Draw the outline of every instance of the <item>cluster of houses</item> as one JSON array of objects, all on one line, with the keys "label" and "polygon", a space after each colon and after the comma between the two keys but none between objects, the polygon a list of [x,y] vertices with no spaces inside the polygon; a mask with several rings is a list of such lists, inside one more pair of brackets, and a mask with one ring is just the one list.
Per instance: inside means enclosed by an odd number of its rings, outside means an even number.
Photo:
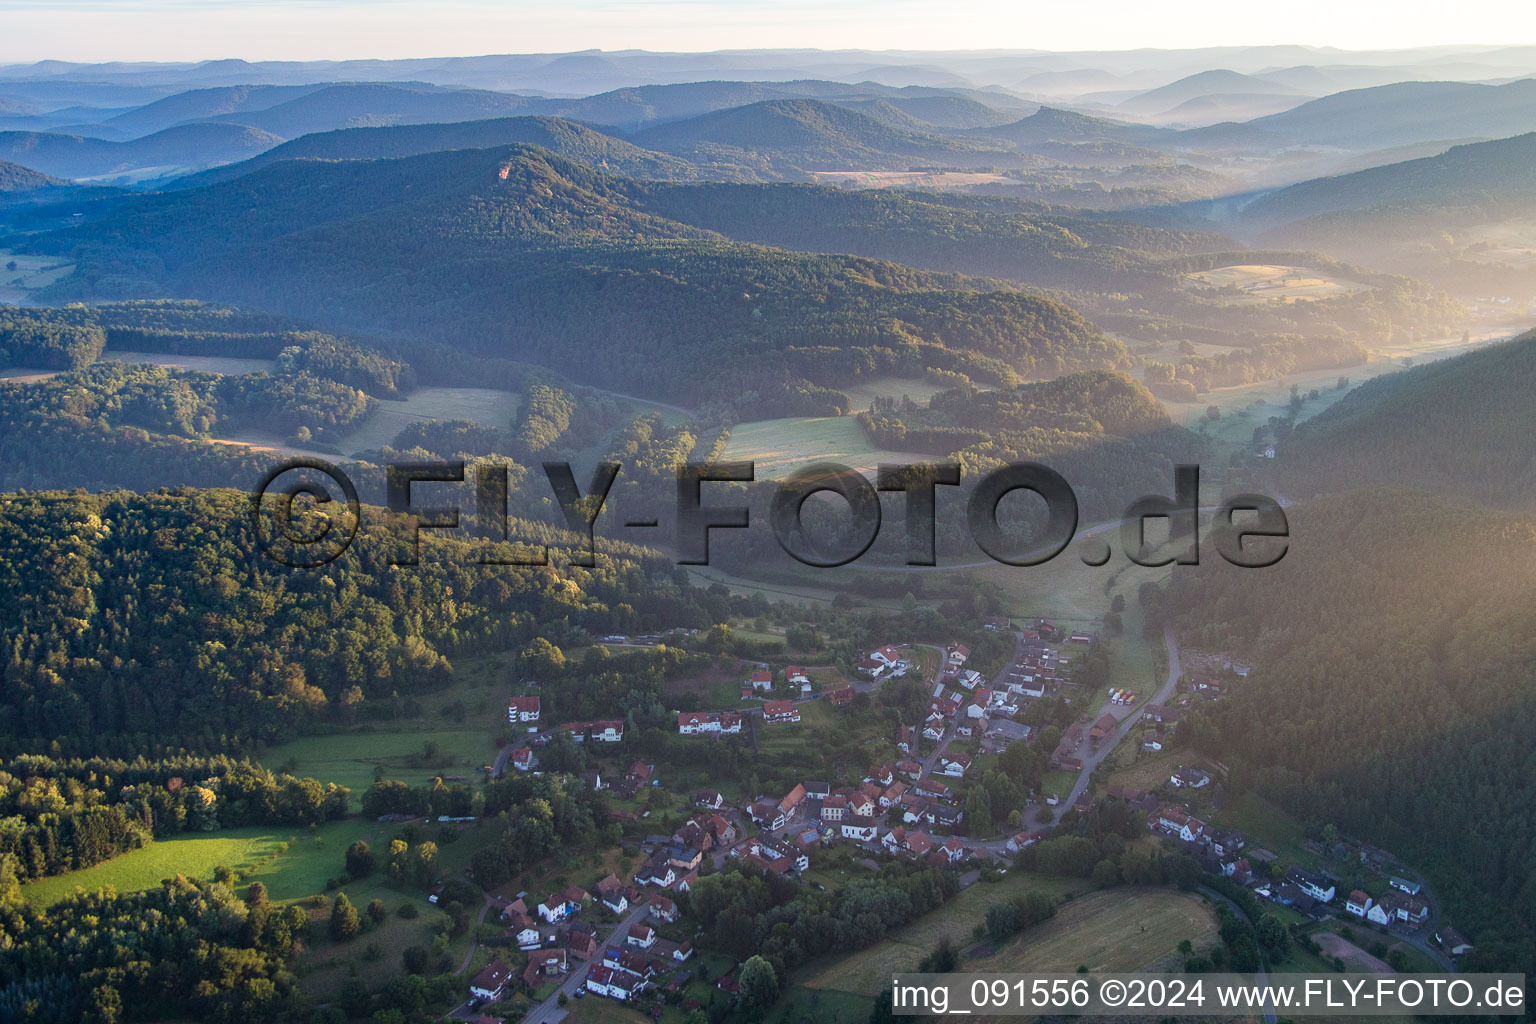
[{"label": "cluster of houses", "polygon": [[[784,668],[784,687],[802,696],[810,695],[814,688],[808,672],[803,666],[789,665]],[[755,696],[759,691],[772,691],[775,687],[775,674],[770,670],[765,668],[753,672],[742,686],[741,695],[744,699]]]},{"label": "cluster of houses", "polygon": [[514,770],[529,771],[535,766],[534,750],[548,745],[555,732],[566,732],[577,742],[617,743],[623,740],[624,724],[622,720],[573,721],[560,724],[549,731],[541,731],[539,727],[541,716],[541,698],[536,695],[510,697],[508,703],[507,724],[524,727],[528,734],[525,742],[512,750],[509,761]]},{"label": "cluster of houses", "polygon": [[[693,956],[692,944],[667,941],[660,936],[656,927],[675,922],[681,914],[675,901],[661,892],[647,896],[636,886],[627,886],[611,873],[597,884],[596,897],[577,886],[552,894],[531,912],[522,897],[504,904],[501,915],[507,926],[502,936],[530,955],[520,980],[529,990],[569,976],[577,960],[588,964],[583,986],[588,992],[628,1000]],[[470,997],[484,1001],[499,1000],[517,975],[499,958],[478,972],[470,982]],[[596,899],[617,916],[627,915],[634,906],[644,905],[645,915],[610,936],[605,948],[597,927],[576,916]]]},{"label": "cluster of houses", "polygon": [[[1196,817],[1185,805],[1159,803],[1156,797],[1111,786],[1109,795],[1126,800],[1133,808],[1147,811],[1149,828],[1182,843],[1207,871],[1218,871],[1239,884],[1252,888],[1255,894],[1314,918],[1322,918],[1326,907],[1339,898],[1338,881],[1328,875],[1296,866],[1280,878],[1260,879],[1255,877],[1249,858],[1243,854],[1248,843],[1241,833],[1216,827]],[[1344,913],[1380,926],[1416,930],[1428,923],[1432,911],[1420,883],[1393,876],[1389,880],[1391,891],[1376,899],[1359,888],[1346,894],[1342,907]],[[1181,787],[1198,788],[1210,783],[1209,776],[1198,769],[1180,767]],[[1020,849],[1027,844],[1024,837],[1017,837]]]}]

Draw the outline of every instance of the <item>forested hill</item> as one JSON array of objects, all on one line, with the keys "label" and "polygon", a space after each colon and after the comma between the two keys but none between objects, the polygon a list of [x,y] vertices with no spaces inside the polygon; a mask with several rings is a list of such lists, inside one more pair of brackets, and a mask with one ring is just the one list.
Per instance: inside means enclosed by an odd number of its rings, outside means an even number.
[{"label": "forested hill", "polygon": [[1369,484],[1383,484],[1442,494],[1462,500],[1528,510],[1536,509],[1536,455],[1530,443],[1536,432],[1536,331],[1513,340],[1449,359],[1372,379],[1319,415],[1301,424],[1280,446],[1276,469],[1288,494],[1303,495],[1341,491]]},{"label": "forested hill", "polygon": [[1169,275],[1156,266],[1161,257],[1228,247],[1218,236],[1178,232],[1121,221],[1085,217],[1068,211],[1004,200],[884,190],[851,190],[799,184],[651,185],[644,193],[643,206],[656,214],[748,241],[819,252],[843,252],[941,270],[1001,277],[1042,285],[1078,289],[1137,289],[1166,282]]},{"label": "forested hill", "polygon": [[1528,208],[1536,202],[1536,132],[1516,137],[1453,147],[1441,155],[1386,165],[1339,176],[1310,180],[1264,195],[1244,208],[1243,220],[1256,224],[1276,223],[1340,211],[1382,210],[1395,216],[1469,205],[1493,210],[1514,206]]},{"label": "forested hill", "polygon": [[723,160],[737,154],[747,163],[762,159],[780,170],[906,169],[914,159],[969,166],[1019,165],[1020,157],[992,141],[963,142],[931,132],[893,126],[851,109],[809,98],[765,101],[644,129],[632,137],[635,144],[695,160]]},{"label": "forested hill", "polygon": [[67,186],[69,183],[65,180],[42,173],[9,161],[0,160],[0,194],[20,194],[37,192],[42,190]]},{"label": "forested hill", "polygon": [[173,188],[193,188],[230,180],[281,160],[302,159],[348,160],[405,157],[447,150],[488,148],[518,143],[539,145],[567,159],[627,177],[686,180],[698,177],[705,171],[683,160],[643,149],[625,141],[569,120],[545,116],[523,116],[453,123],[350,128],[302,136],[240,163],[215,168],[175,181]]},{"label": "forested hill", "polygon": [[[133,736],[130,749],[164,745],[211,751],[251,739],[267,741],[303,726],[367,716],[373,703],[428,690],[446,681],[455,655],[490,645],[516,649],[559,622],[596,634],[704,623],[670,561],[639,549],[602,545],[596,569],[568,569],[558,547],[547,570],[476,565],[477,550],[464,542],[434,537],[431,555],[405,574],[387,564],[405,555],[405,541],[380,509],[364,507],[360,534],[346,553],[323,569],[289,571],[257,549],[244,491],[181,489],[145,495],[124,492],[8,494],[0,502],[0,671],[0,737],[6,746],[44,749],[56,739],[65,753],[96,753],[90,736]],[[538,524],[515,527],[514,534],[560,544],[561,536]]]},{"label": "forested hill", "polygon": [[1529,739],[1536,727],[1536,522],[1404,491],[1372,489],[1292,508],[1290,552],[1275,568],[1240,572],[1210,562],[1175,576],[1174,602],[1185,644],[1252,656],[1253,672],[1213,713],[1214,732],[1201,730],[1200,745],[1232,766],[1232,776],[1270,796],[1303,821],[1371,838],[1429,872],[1447,919],[1472,934],[1479,950],[1461,969],[1534,969],[1531,922],[1536,919],[1536,806],[1530,791],[1536,760]]},{"label": "forested hill", "polygon": [[309,318],[324,327],[377,330],[445,342],[481,354],[537,362],[585,382],[689,402],[731,401],[750,382],[768,416],[827,411],[838,403],[807,382],[835,385],[863,373],[955,369],[996,382],[1127,364],[1127,351],[1066,305],[1022,290],[865,259],[804,254],[739,243],[647,211],[637,197],[643,186],[565,161],[540,148],[510,147],[429,154],[395,160],[279,163],[228,183],[125,202],[98,221],[61,232],[12,240],[22,248],[78,256],[80,272],[68,286],[81,298],[109,288],[177,294],[239,303]]}]

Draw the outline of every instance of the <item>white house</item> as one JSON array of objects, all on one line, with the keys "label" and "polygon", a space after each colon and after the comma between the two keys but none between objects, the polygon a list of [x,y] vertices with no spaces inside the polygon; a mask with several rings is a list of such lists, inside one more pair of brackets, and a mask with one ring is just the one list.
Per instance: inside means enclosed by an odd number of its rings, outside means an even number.
[{"label": "white house", "polygon": [[1336,888],[1333,883],[1326,878],[1300,868],[1293,868],[1288,874],[1287,879],[1309,896],[1320,902],[1325,903],[1331,902],[1336,897]]},{"label": "white house", "polygon": [[1347,912],[1357,917],[1365,918],[1376,901],[1362,890],[1353,890],[1347,898],[1344,907]]},{"label": "white house", "polygon": [[540,717],[540,696],[523,696],[509,698],[508,715],[508,724],[533,724],[538,722]]},{"label": "white house", "polygon": [[629,927],[626,939],[627,944],[644,949],[650,949],[656,942],[656,931],[648,925],[643,923],[636,923]]},{"label": "white house", "polygon": [[874,840],[877,834],[878,828],[876,820],[870,816],[851,816],[842,820],[840,828],[842,837],[861,842],[868,842]]}]

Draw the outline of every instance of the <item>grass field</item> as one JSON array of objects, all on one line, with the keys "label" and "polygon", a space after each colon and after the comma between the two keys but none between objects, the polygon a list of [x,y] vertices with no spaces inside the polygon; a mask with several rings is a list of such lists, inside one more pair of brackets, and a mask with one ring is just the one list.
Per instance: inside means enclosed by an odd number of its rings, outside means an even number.
[{"label": "grass field", "polygon": [[801,467],[819,461],[834,461],[868,473],[880,462],[918,462],[932,458],[923,454],[879,449],[872,445],[853,417],[802,417],[759,421],[742,424],[732,429],[724,455],[727,460],[750,460],[756,464],[756,478],[760,480],[781,479]]},{"label": "grass field", "polygon": [[404,427],[413,422],[428,420],[469,420],[485,426],[508,430],[520,407],[520,396],[512,392],[492,389],[461,387],[431,387],[417,390],[404,400],[380,400],[378,409],[351,434],[337,442],[338,448],[347,453],[377,449],[391,442]]},{"label": "grass field", "polygon": [[1339,296],[1361,290],[1364,286],[1328,275],[1315,269],[1276,265],[1235,265],[1186,275],[1190,279],[1204,285],[1217,288],[1236,287],[1240,294],[1230,298],[1234,304],[1306,301]]},{"label": "grass field", "polygon": [[207,835],[186,835],[156,841],[149,846],[87,869],[30,883],[22,887],[22,895],[35,906],[49,906],[78,888],[92,893],[107,886],[123,893],[156,887],[161,880],[179,874],[203,880],[210,879],[216,866],[225,865],[237,870],[257,867],[277,853],[280,844],[297,834],[296,830],[248,828]]},{"label": "grass field", "polygon": [[814,172],[813,176],[821,183],[846,187],[865,188],[897,187],[950,188],[971,186],[981,184],[1009,183],[1015,181],[1003,175],[986,172],[944,171],[871,171],[849,170]]},{"label": "grass field", "polygon": [[877,397],[887,397],[899,399],[906,395],[917,402],[926,404],[933,395],[947,388],[922,379],[890,377],[878,377],[860,381],[854,385],[839,388],[850,398],[852,412],[866,411]]},{"label": "grass field", "polygon": [[236,376],[257,373],[272,373],[277,365],[274,360],[246,358],[202,356],[178,354],[112,350],[102,354],[104,360],[138,364],[148,364],[185,370]]},{"label": "grass field", "polygon": [[1053,919],[1031,930],[990,957],[962,961],[961,970],[973,973],[1071,972],[1084,965],[1091,971],[1132,971],[1170,968],[1179,942],[1188,939],[1197,949],[1210,943],[1217,930],[1216,917],[1206,903],[1195,895],[1170,889],[1129,888],[1098,891],[1063,905]]},{"label": "grass field", "polygon": [[[384,768],[386,777],[400,779],[417,786],[437,775],[460,775],[475,779],[477,767],[492,761],[496,754],[488,727],[456,730],[430,730],[414,729],[306,737],[268,749],[260,759],[267,768],[348,786],[356,799],[373,783],[375,765]],[[436,745],[437,751],[431,758],[419,758],[428,742]]]},{"label": "grass field", "polygon": [[807,988],[831,989],[871,997],[887,987],[894,972],[909,971],[945,937],[957,947],[970,945],[974,927],[984,919],[987,907],[996,902],[1013,898],[1035,888],[1059,897],[1086,883],[1077,880],[1011,872],[1002,881],[995,883],[978,883],[964,890],[946,906],[898,930],[881,942],[829,964],[804,982]]}]

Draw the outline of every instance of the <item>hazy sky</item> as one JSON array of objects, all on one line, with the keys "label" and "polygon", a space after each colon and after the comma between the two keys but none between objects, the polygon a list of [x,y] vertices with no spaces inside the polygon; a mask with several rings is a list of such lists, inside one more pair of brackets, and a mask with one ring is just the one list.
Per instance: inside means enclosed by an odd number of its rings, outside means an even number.
[{"label": "hazy sky", "polygon": [[221,57],[254,59],[381,58],[604,49],[703,50],[761,47],[908,49],[1115,49],[1263,43],[1298,43],[1376,49],[1457,43],[1536,44],[1536,4],[1528,0],[1398,0],[1288,0],[1272,4],[1253,0],[894,0],[544,0],[448,0],[442,3],[400,0],[0,0],[0,61],[68,60],[188,60]]}]

